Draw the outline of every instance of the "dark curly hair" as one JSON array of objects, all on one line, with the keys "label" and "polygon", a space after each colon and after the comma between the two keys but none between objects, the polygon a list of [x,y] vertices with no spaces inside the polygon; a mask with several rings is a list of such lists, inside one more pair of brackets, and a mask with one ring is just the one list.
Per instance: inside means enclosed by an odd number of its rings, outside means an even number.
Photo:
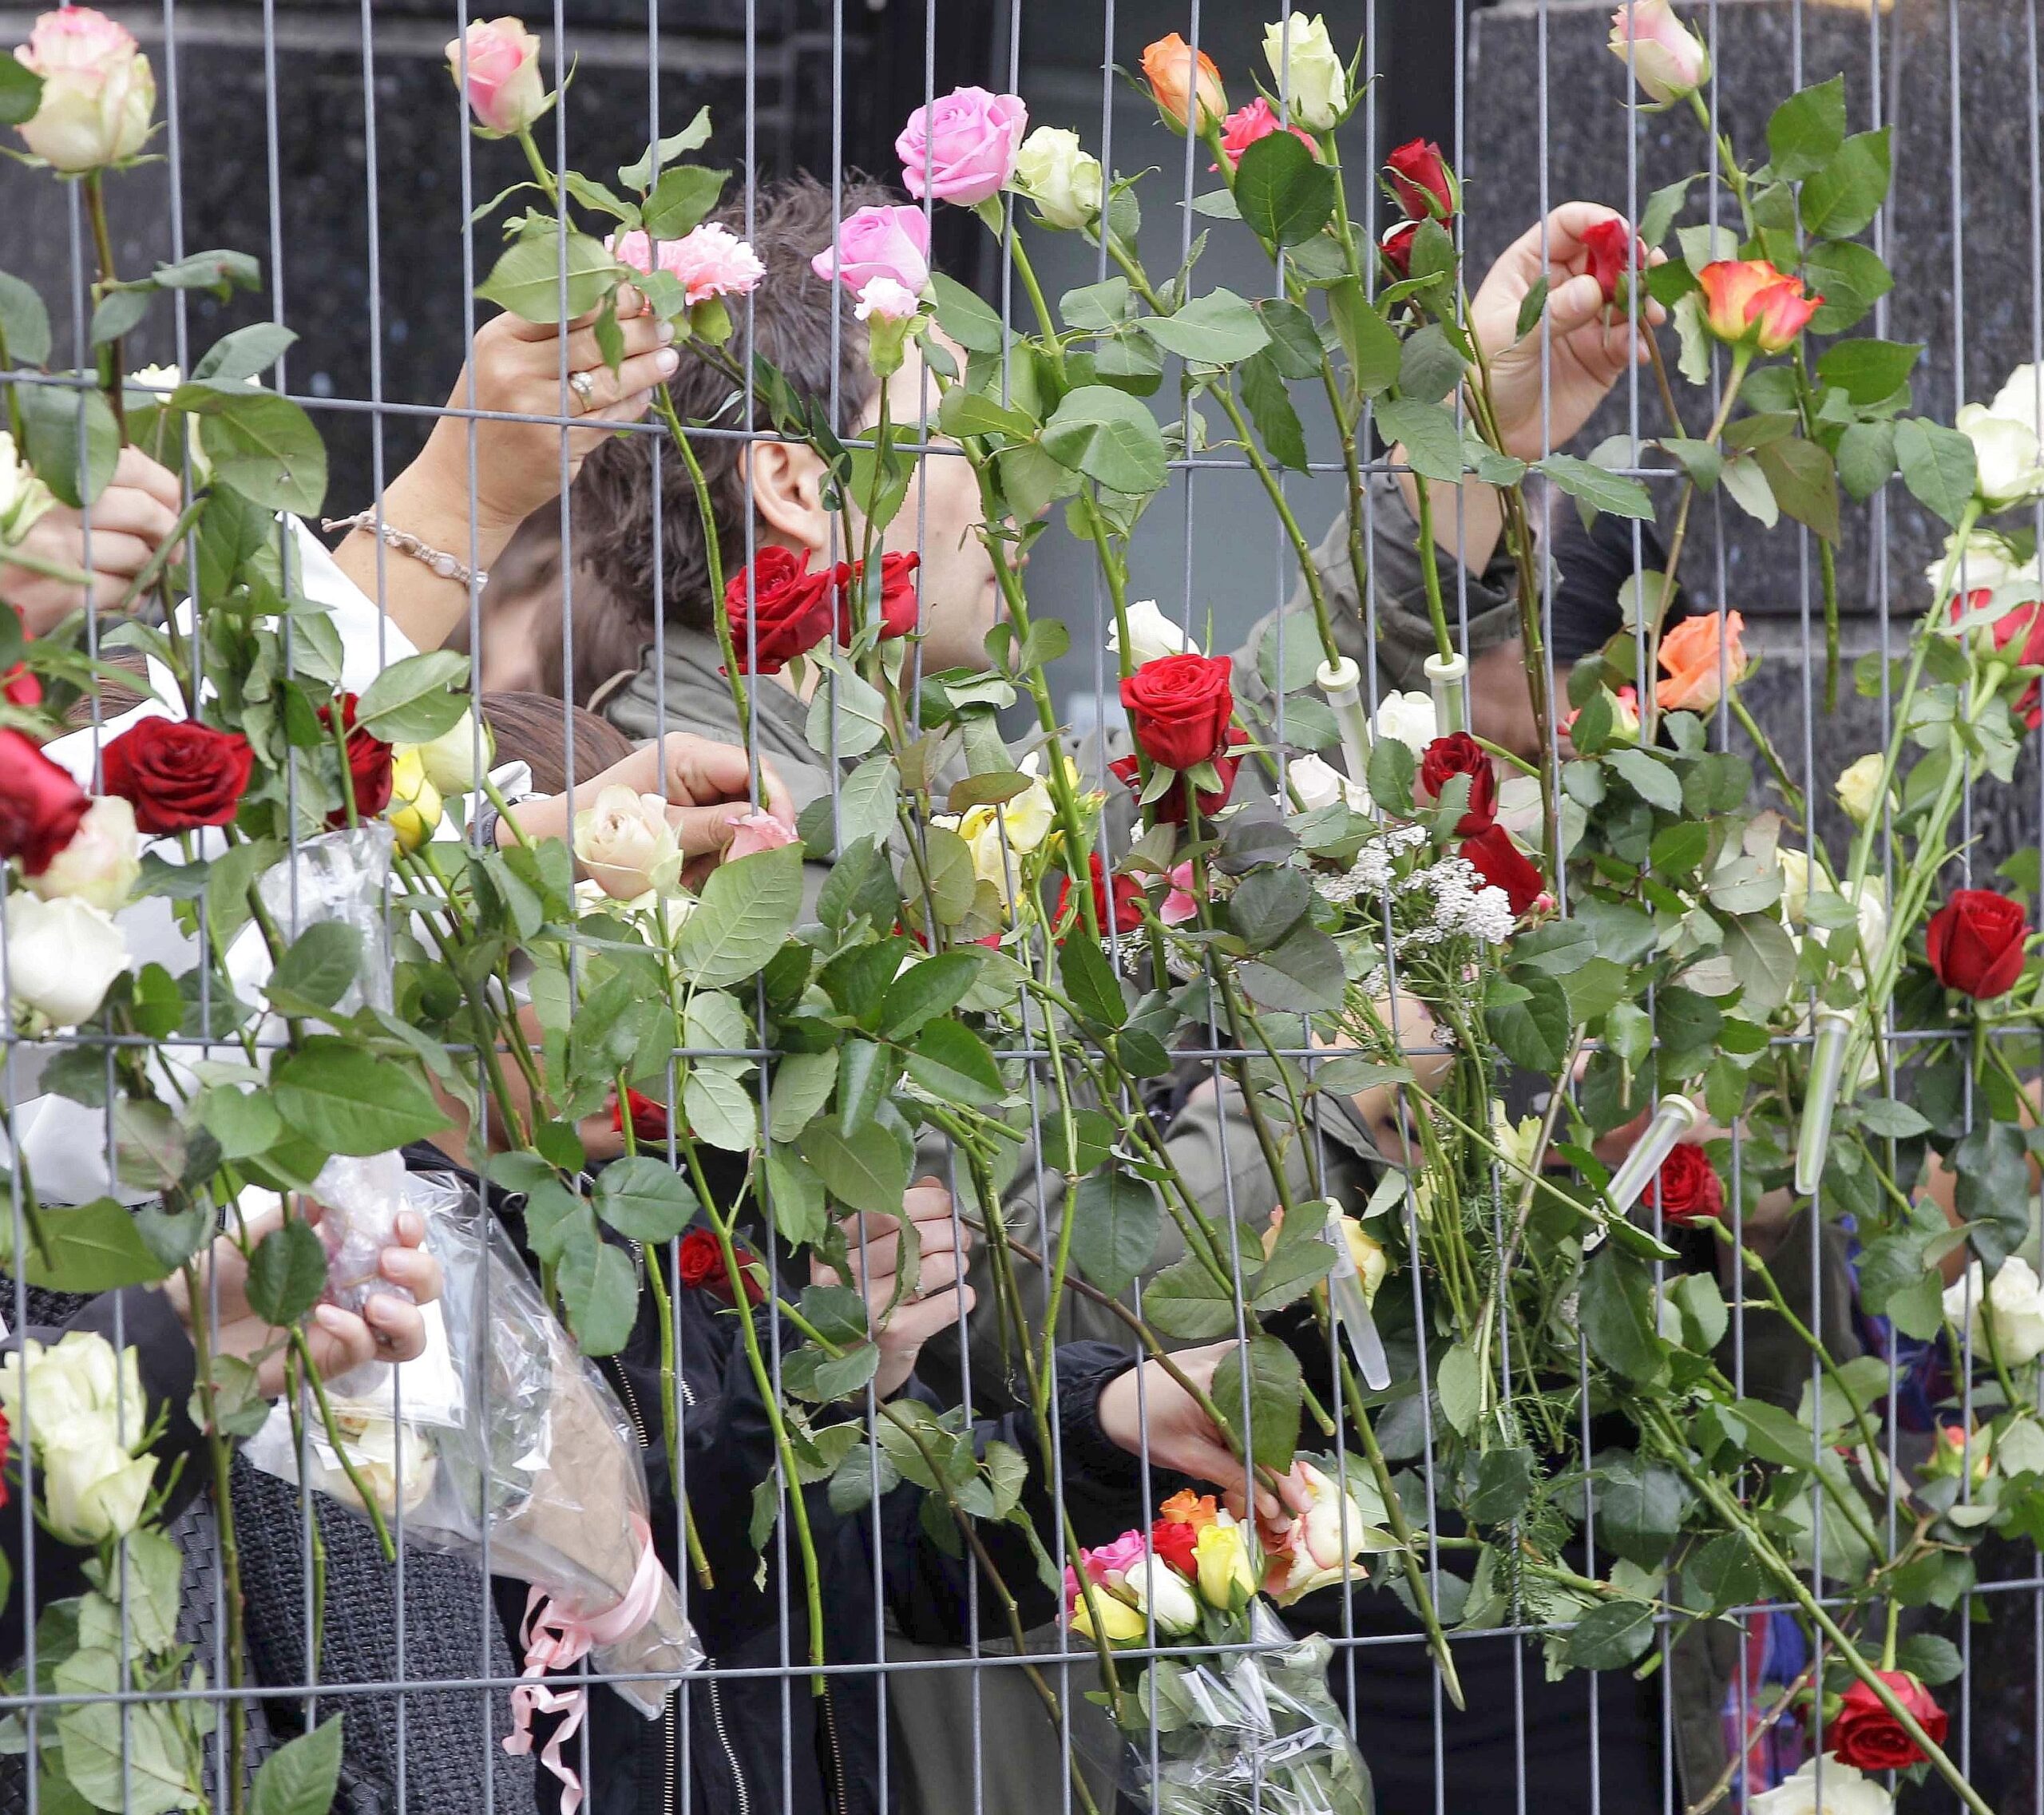
[{"label": "dark curly hair", "polygon": [[[742,192],[713,218],[748,238],[766,272],[751,298],[735,301],[732,311],[737,331],[727,349],[743,368],[755,353],[780,371],[798,397],[828,406],[835,386],[839,432],[848,432],[863,416],[877,388],[866,355],[866,336],[843,287],[819,280],[809,267],[811,257],[832,243],[841,214],[901,200],[890,188],[848,176],[835,206],[828,187],[803,174],[754,189],[750,229]],[[616,436],[589,455],[572,486],[571,529],[575,561],[650,632],[658,599],[671,624],[703,630],[711,625],[708,570],[694,488],[684,463],[669,452],[659,462],[660,537],[656,545],[654,436]],[[727,574],[745,558],[747,493],[742,438],[723,434],[691,438],[709,487]],[[680,421],[741,426],[728,378],[683,347],[681,366],[667,385]],[[763,406],[754,411],[753,429],[769,426]]]}]

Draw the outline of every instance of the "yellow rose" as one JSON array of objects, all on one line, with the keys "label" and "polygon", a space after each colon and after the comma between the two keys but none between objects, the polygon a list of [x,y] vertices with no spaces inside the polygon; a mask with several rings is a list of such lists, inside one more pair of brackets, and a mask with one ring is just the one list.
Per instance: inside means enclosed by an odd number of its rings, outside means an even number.
[{"label": "yellow rose", "polygon": [[1880,753],[1869,753],[1857,759],[1839,775],[1834,787],[1840,804],[1856,825],[1864,826],[1878,812],[1884,759]]},{"label": "yellow rose", "polygon": [[426,778],[443,795],[463,794],[473,791],[493,759],[493,737],[486,722],[481,728],[480,756],[477,752],[477,725],[472,710],[465,710],[451,728],[418,749]]},{"label": "yellow rose", "polygon": [[[1142,1639],[1147,1630],[1144,1614],[1095,1584],[1091,1603],[1099,1609],[1103,1635],[1109,1643],[1121,1643]],[[1087,1598],[1081,1594],[1073,1606],[1071,1620],[1072,1631],[1090,1641],[1095,1637]]]},{"label": "yellow rose", "polygon": [[1195,1542],[1196,1576],[1202,1595],[1210,1606],[1225,1612],[1238,1612],[1254,1594],[1258,1586],[1242,1528],[1233,1522],[1218,1520],[1201,1530]]},{"label": "yellow rose", "polygon": [[408,854],[417,850],[430,837],[442,816],[441,794],[427,776],[422,752],[417,746],[400,746],[393,755],[391,798],[384,815],[393,829],[399,850]]}]

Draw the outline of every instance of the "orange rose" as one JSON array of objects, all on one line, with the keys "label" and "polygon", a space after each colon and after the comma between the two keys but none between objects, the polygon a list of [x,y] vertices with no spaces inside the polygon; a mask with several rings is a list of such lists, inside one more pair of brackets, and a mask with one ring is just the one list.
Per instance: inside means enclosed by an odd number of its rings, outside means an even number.
[{"label": "orange rose", "polygon": [[1192,97],[1196,93],[1200,112],[1194,129],[1202,133],[1222,124],[1230,109],[1218,67],[1203,50],[1195,53],[1180,34],[1174,32],[1145,47],[1141,61],[1142,71],[1163,113],[1182,131],[1186,128]]},{"label": "orange rose", "polygon": [[1660,709],[1707,712],[1719,703],[1725,684],[1739,681],[1747,661],[1742,645],[1743,619],[1737,612],[1694,616],[1682,620],[1661,639],[1658,659],[1668,677],[1658,684],[1655,697]]},{"label": "orange rose", "polygon": [[1800,280],[1782,273],[1765,260],[1713,262],[1697,275],[1705,303],[1705,323],[1713,336],[1733,344],[1749,344],[1765,355],[1777,355],[1789,348],[1825,299],[1821,295],[1808,295]]},{"label": "orange rose", "polygon": [[1214,1495],[1195,1496],[1190,1489],[1181,1489],[1168,1498],[1159,1508],[1163,1520],[1169,1524],[1189,1525],[1198,1530],[1214,1524],[1218,1512],[1216,1498]]}]

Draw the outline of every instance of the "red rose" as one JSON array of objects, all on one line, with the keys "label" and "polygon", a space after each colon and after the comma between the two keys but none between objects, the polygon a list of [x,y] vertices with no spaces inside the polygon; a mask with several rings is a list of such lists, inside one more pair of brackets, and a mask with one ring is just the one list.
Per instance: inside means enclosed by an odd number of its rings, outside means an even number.
[{"label": "red rose", "polygon": [[22,664],[17,664],[0,679],[0,695],[10,703],[25,708],[31,708],[41,703],[43,697],[39,679]]},{"label": "red rose", "polygon": [[[662,1103],[628,1087],[628,1096],[634,1135],[640,1143],[665,1143],[668,1135],[668,1121],[665,1107]],[[624,1126],[624,1107],[614,1096],[611,1104],[611,1126],[614,1131],[622,1134]]]},{"label": "red rose", "polygon": [[[903,637],[916,630],[918,622],[918,591],[914,577],[920,565],[919,555],[911,553],[884,554],[881,558],[881,586],[878,606],[880,636],[883,640]],[[850,605],[852,588],[861,582],[862,564],[852,564],[849,584],[841,592],[838,618],[838,640],[849,644],[854,631]]]},{"label": "red rose", "polygon": [[1471,779],[1468,809],[1454,829],[1457,836],[1472,837],[1492,825],[1496,812],[1496,781],[1491,759],[1472,735],[1459,731],[1435,739],[1423,753],[1419,775],[1420,791],[1429,799],[1437,799],[1452,778],[1464,775]]},{"label": "red rose", "polygon": [[[389,805],[393,786],[391,745],[355,723],[358,696],[351,692],[339,695],[340,724],[346,735],[345,751],[357,818],[373,818]],[[344,827],[349,822],[345,808],[329,814],[327,824],[335,830]],[[319,719],[331,731],[334,709],[331,704],[319,708]]]},{"label": "red rose", "polygon": [[1388,187],[1397,202],[1410,219],[1451,220],[1457,211],[1458,200],[1456,181],[1448,169],[1437,142],[1415,138],[1391,152],[1386,160]]},{"label": "red rose", "polygon": [[[1228,731],[1229,751],[1212,759],[1221,786],[1218,791],[1200,790],[1197,795],[1198,810],[1202,816],[1211,816],[1227,803],[1242,759],[1231,752],[1250,741],[1247,732],[1232,726]],[[1155,822],[1182,826],[1186,822],[1186,799],[1188,788],[1181,783],[1152,803],[1151,810]],[[1133,754],[1116,759],[1109,764],[1109,771],[1139,796],[1142,785],[1139,765]]]},{"label": "red rose", "polygon": [[1581,241],[1588,256],[1590,274],[1597,279],[1606,303],[1616,303],[1620,281],[1626,279],[1634,264],[1642,275],[1647,266],[1647,251],[1622,219],[1615,217],[1598,222],[1583,234]]},{"label": "red rose", "polygon": [[840,595],[852,575],[849,563],[812,573],[807,556],[775,545],[762,549],[750,567],[741,570],[727,585],[724,601],[740,672],[770,675],[780,672],[790,660],[803,654],[831,636],[840,607]]},{"label": "red rose", "polygon": [[1234,711],[1230,663],[1226,657],[1209,657],[1188,652],[1147,661],[1120,683],[1120,700],[1131,715],[1135,740],[1153,763],[1182,771],[1215,759],[1229,747],[1227,733]]},{"label": "red rose", "polygon": [[101,759],[105,791],[132,803],[138,831],[158,835],[230,823],[248,783],[254,753],[244,737],[188,720],[151,715],[140,719],[105,747]]},{"label": "red rose", "polygon": [[[2044,604],[2034,601],[2016,607],[1991,626],[1994,648],[2015,665],[2034,668],[2044,665]],[[2041,696],[2039,683],[2033,679],[2015,703],[2014,710],[2033,731],[2044,726],[2044,696]],[[1967,612],[1983,609],[1992,600],[1992,590],[1983,588],[1951,599],[1951,614],[1955,621]]]},{"label": "red rose", "polygon": [[1494,823],[1463,842],[1459,854],[1474,866],[1487,884],[1504,890],[1515,914],[1523,914],[1533,906],[1545,891],[1545,881],[1538,868],[1517,848],[1504,830]]},{"label": "red rose", "polygon": [[91,802],[69,773],[46,757],[34,741],[16,730],[0,728],[0,858],[19,858],[25,874],[38,875],[69,842]]},{"label": "red rose", "polygon": [[[1103,935],[1111,929],[1118,933],[1132,933],[1142,926],[1143,893],[1140,882],[1134,877],[1118,876],[1113,879],[1111,912],[1103,880],[1103,866],[1099,853],[1089,854],[1091,882],[1096,915]],[[1071,886],[1068,878],[1062,885],[1052,919],[1062,920],[1071,902]]]},{"label": "red rose", "polygon": [[[714,1290],[729,1300],[732,1295],[721,1243],[711,1231],[698,1227],[688,1230],[682,1236],[677,1255],[679,1282],[686,1287]],[[763,1301],[764,1290],[748,1273],[744,1278],[748,1302],[756,1304]],[[733,1249],[742,1270],[752,1258],[743,1246]]]},{"label": "red rose", "polygon": [[1979,1000],[1989,1001],[2007,993],[2021,974],[2027,927],[2025,909],[2018,900],[1984,890],[1958,890],[1929,921],[1926,933],[1929,965],[1942,984]]},{"label": "red rose", "polygon": [[[1826,1731],[1829,1752],[1840,1762],[1861,1770],[1876,1772],[1905,1769],[1926,1756],[1868,1684],[1856,1681],[1844,1693],[1840,1709]],[[1942,1746],[1947,1730],[1947,1717],[1921,1682],[1910,1673],[1897,1670],[1880,1670],[1878,1674],[1933,1743]]]},{"label": "red rose", "polygon": [[1413,244],[1419,223],[1411,220],[1397,223],[1386,232],[1378,248],[1385,264],[1396,279],[1402,280],[1410,277]]},{"label": "red rose", "polygon": [[1685,1227],[1721,1214],[1725,1207],[1721,1183],[1700,1146],[1684,1143],[1674,1147],[1662,1163],[1657,1177],[1648,1187],[1646,1198],[1650,1207],[1658,1207],[1666,1223]]},{"label": "red rose", "polygon": [[1195,1549],[1199,1528],[1191,1524],[1159,1519],[1152,1524],[1150,1535],[1152,1551],[1166,1563],[1190,1578],[1196,1572]]}]

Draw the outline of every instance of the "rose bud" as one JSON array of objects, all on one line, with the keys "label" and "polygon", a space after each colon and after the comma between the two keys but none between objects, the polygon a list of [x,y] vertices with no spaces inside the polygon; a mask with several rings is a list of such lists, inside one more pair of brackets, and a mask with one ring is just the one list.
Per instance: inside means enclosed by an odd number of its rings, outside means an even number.
[{"label": "rose bud", "polygon": [[[1927,1756],[1868,1684],[1856,1680],[1844,1693],[1838,1713],[1828,1724],[1825,1735],[1828,1752],[1839,1761],[1857,1769],[1875,1772],[1903,1769]],[[1942,1746],[1947,1730],[1947,1717],[1919,1680],[1909,1672],[1884,1669],[1876,1673],[1932,1743]]]},{"label": "rose bud", "polygon": [[254,753],[244,736],[188,720],[151,716],[141,719],[105,747],[101,757],[105,788],[132,803],[137,826],[145,834],[160,835],[231,823],[248,783]]},{"label": "rose bud", "polygon": [[391,766],[391,796],[385,816],[393,830],[398,850],[406,854],[415,851],[430,838],[442,818],[442,803],[439,791],[427,775],[421,751],[415,746],[394,753]]},{"label": "rose bud", "polygon": [[822,280],[840,282],[856,295],[875,277],[886,275],[919,295],[930,282],[929,224],[920,207],[894,205],[862,207],[840,223],[833,245],[817,254],[811,260],[812,272]]},{"label": "rose bud", "polygon": [[[1106,886],[1103,860],[1097,851],[1088,854],[1090,880],[1096,917],[1102,934],[1133,933],[1142,926],[1143,894],[1141,882],[1133,876],[1117,875],[1113,879],[1111,906]],[[1053,923],[1063,921],[1068,909],[1074,909],[1070,881],[1064,881],[1052,916]],[[1073,921],[1075,930],[1083,925],[1083,917]]]},{"label": "rose bud", "polygon": [[1595,223],[1581,237],[1588,260],[1589,273],[1597,279],[1607,304],[1619,304],[1624,300],[1622,287],[1631,281],[1631,273],[1635,268],[1642,274],[1647,267],[1648,250],[1622,218],[1614,217]]},{"label": "rose bud", "polygon": [[1931,968],[1941,985],[1980,1001],[1990,1001],[2009,993],[2021,976],[2027,929],[2026,912],[2020,901],[1987,890],[1961,890],[1931,918],[1927,929],[1927,953]]},{"label": "rose bud", "polygon": [[1028,109],[1020,97],[963,85],[927,105],[914,109],[894,144],[903,168],[903,184],[909,194],[971,207],[1001,192],[1015,176],[1018,153],[1028,126]]},{"label": "rose bud", "polygon": [[1737,684],[1743,677],[1747,660],[1742,644],[1743,617],[1734,611],[1728,614],[1714,612],[1683,620],[1662,636],[1658,659],[1669,676],[1657,684],[1655,699],[1662,710],[1705,713],[1717,706],[1725,687]]},{"label": "rose bud", "polygon": [[95,799],[66,845],[40,873],[28,878],[30,889],[43,899],[73,897],[109,913],[124,904],[141,871],[140,854],[134,810],[126,799],[109,796]]},{"label": "rose bud", "polygon": [[1440,147],[1434,141],[1415,139],[1392,150],[1386,159],[1387,187],[1408,217],[1416,221],[1431,218],[1446,222],[1452,220],[1459,210],[1459,184],[1446,164]]},{"label": "rose bud", "polygon": [[1470,779],[1468,807],[1454,829],[1456,837],[1472,837],[1491,826],[1496,814],[1496,780],[1491,758],[1473,736],[1466,732],[1456,732],[1432,740],[1423,752],[1418,775],[1418,790],[1427,799],[1437,800],[1451,779],[1459,775]]},{"label": "rose bud", "polygon": [[1017,156],[1014,179],[1017,187],[1031,199],[1044,224],[1068,231],[1083,228],[1098,216],[1102,207],[1104,189],[1103,172],[1099,159],[1083,151],[1078,134],[1068,129],[1040,126],[1023,141]]},{"label": "rose bud", "polygon": [[[394,783],[392,745],[355,723],[358,696],[351,692],[339,696],[339,722],[345,735],[346,763],[357,817],[364,820],[380,815],[390,802]],[[328,825],[340,830],[349,823],[344,807],[329,814]],[[334,721],[334,704],[319,707],[319,719],[331,731]]]},{"label": "rose bud", "polygon": [[1409,220],[1398,223],[1386,232],[1378,248],[1381,259],[1396,279],[1402,279],[1410,277],[1413,244],[1420,223]]},{"label": "rose bud", "polygon": [[465,68],[467,99],[481,126],[493,134],[513,137],[528,130],[550,105],[539,66],[540,40],[517,18],[507,16],[490,21],[473,21],[468,26],[465,39],[450,40],[445,49],[450,71],[458,86],[462,83]]},{"label": "rose bud", "polygon": [[[1154,600],[1139,600],[1127,605],[1126,613],[1130,639],[1128,652],[1132,667],[1139,668],[1163,657],[1196,651],[1196,647],[1183,629],[1167,616]],[[1107,650],[1117,656],[1122,652],[1119,625],[1109,625]]]},{"label": "rose bud", "polygon": [[1656,102],[1664,105],[1687,97],[1710,78],[1711,62],[1702,41],[1681,22],[1666,0],[1630,0],[1614,12],[1609,47],[1614,56],[1632,68],[1641,88]]},{"label": "rose bud", "polygon": [[1290,118],[1313,132],[1328,132],[1337,126],[1349,108],[1349,86],[1347,67],[1333,46],[1323,16],[1292,12],[1284,21],[1266,26],[1262,48],[1274,82],[1285,98]]},{"label": "rose bud", "polygon": [[[1229,749],[1211,759],[1220,785],[1218,789],[1198,789],[1194,800],[1199,814],[1210,818],[1228,803],[1242,759],[1234,751],[1250,741],[1246,733],[1232,726],[1228,732]],[[1155,823],[1182,825],[1187,823],[1186,800],[1189,787],[1183,783],[1167,791],[1151,803],[1151,812]],[[1111,772],[1139,797],[1143,785],[1137,759],[1132,755],[1116,759],[1107,765]]]},{"label": "rose bud", "polygon": [[727,585],[724,601],[739,670],[744,673],[771,675],[830,637],[838,619],[840,596],[852,573],[848,563],[814,572],[809,569],[808,556],[774,545],[761,549],[752,565],[734,575]]},{"label": "rose bud", "polygon": [[1840,806],[1856,825],[1864,826],[1880,809],[1880,793],[1885,763],[1882,754],[1872,751],[1855,761],[1838,775],[1834,791]]},{"label": "rose bud", "polygon": [[25,735],[10,728],[0,728],[0,859],[18,858],[24,874],[32,878],[42,873],[68,844],[89,810],[90,801],[69,773],[53,762]]},{"label": "rose bud", "polygon": [[41,14],[27,42],[14,53],[19,63],[43,79],[37,112],[18,129],[30,152],[64,173],[84,172],[121,162],[141,153],[149,137],[156,96],[153,70],[129,30],[90,7],[74,6]]},{"label": "rose bud", "polygon": [[1705,323],[1712,335],[1728,343],[1771,355],[1781,353],[1792,346],[1824,301],[1823,295],[1807,295],[1800,279],[1782,274],[1766,260],[1717,261],[1697,274],[1705,302]]},{"label": "rose bud", "polygon": [[1701,1147],[1682,1142],[1671,1149],[1644,1196],[1650,1208],[1658,1207],[1665,1223],[1683,1227],[1722,1214],[1725,1206],[1721,1183]]},{"label": "rose bud", "polygon": [[1217,66],[1203,50],[1195,53],[1180,34],[1174,32],[1145,47],[1140,67],[1164,119],[1182,133],[1186,132],[1196,101],[1198,117],[1191,121],[1192,129],[1201,134],[1218,125],[1229,111],[1227,97]]}]

